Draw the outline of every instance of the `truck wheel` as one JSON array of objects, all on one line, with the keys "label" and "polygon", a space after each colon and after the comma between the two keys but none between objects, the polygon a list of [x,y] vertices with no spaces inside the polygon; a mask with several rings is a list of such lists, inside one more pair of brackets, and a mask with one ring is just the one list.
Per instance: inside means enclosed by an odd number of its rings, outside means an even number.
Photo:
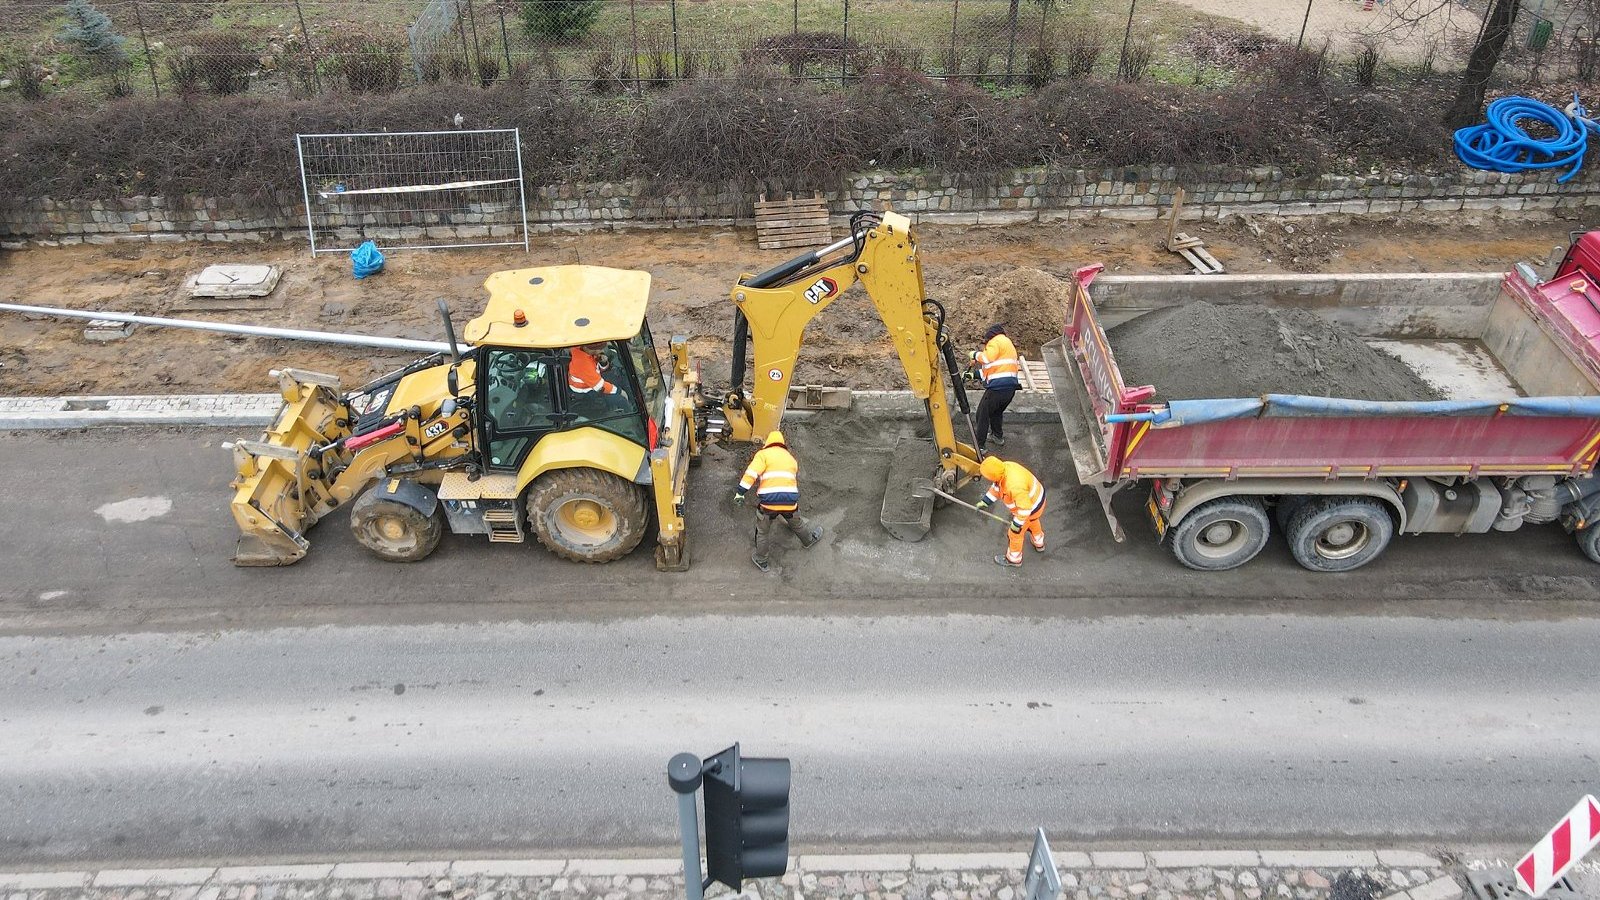
[{"label": "truck wheel", "polygon": [[1254,497],[1223,497],[1206,502],[1192,510],[1173,531],[1170,538],[1172,552],[1181,563],[1191,569],[1217,571],[1235,568],[1254,558],[1266,544],[1270,531],[1270,525],[1263,501]]},{"label": "truck wheel", "polygon": [[572,561],[594,563],[616,560],[630,553],[645,536],[649,522],[649,506],[643,488],[609,473],[589,468],[566,468],[544,474],[534,484],[527,497],[527,515],[530,526],[541,543],[558,556]]},{"label": "truck wheel", "polygon": [[1590,559],[1595,562],[1600,563],[1600,525],[1593,525],[1575,533],[1574,536],[1582,552]]},{"label": "truck wheel", "polygon": [[437,508],[432,515],[425,515],[411,506],[392,500],[377,498],[374,492],[369,491],[356,500],[350,510],[350,527],[359,543],[381,558],[395,562],[413,562],[422,560],[431,554],[437,546],[443,533],[443,511]]},{"label": "truck wheel", "polygon": [[1381,555],[1393,537],[1394,523],[1389,510],[1380,501],[1368,498],[1329,497],[1311,500],[1302,506],[1291,518],[1286,534],[1292,554],[1298,563],[1306,569],[1319,572],[1344,572],[1359,568]]}]

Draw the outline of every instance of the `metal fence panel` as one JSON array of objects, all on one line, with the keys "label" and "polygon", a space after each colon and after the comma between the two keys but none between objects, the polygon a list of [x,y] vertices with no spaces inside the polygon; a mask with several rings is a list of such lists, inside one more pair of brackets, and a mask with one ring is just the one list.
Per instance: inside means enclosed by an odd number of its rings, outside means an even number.
[{"label": "metal fence panel", "polygon": [[528,231],[518,129],[468,131],[296,135],[312,253],[349,252],[365,240],[376,240],[384,250],[477,246],[527,245]]}]

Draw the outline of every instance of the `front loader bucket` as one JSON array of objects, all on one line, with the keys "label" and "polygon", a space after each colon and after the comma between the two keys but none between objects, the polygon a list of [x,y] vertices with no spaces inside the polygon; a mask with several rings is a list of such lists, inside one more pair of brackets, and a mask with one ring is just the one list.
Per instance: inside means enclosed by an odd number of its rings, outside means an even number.
[{"label": "front loader bucket", "polygon": [[303,534],[317,519],[316,497],[326,495],[326,476],[321,463],[308,452],[348,435],[351,429],[336,377],[286,368],[276,373],[285,402],[272,425],[258,440],[231,443],[237,475],[232,484],[235,493],[230,507],[241,534],[233,560],[239,566],[288,566],[304,557],[310,546]]}]

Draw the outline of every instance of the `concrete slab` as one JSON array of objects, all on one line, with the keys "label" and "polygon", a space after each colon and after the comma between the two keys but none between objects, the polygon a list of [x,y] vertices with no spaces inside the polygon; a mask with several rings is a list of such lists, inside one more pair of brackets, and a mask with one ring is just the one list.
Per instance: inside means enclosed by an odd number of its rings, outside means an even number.
[{"label": "concrete slab", "polygon": [[808,855],[799,857],[799,868],[811,872],[897,872],[912,869],[912,856],[908,854],[879,854],[877,855]]},{"label": "concrete slab", "polygon": [[1259,852],[1251,850],[1217,850],[1213,851],[1150,851],[1148,855],[1152,865],[1158,868],[1236,868],[1255,867],[1261,864]]},{"label": "concrete slab", "polygon": [[461,860],[453,862],[450,869],[450,876],[525,877],[552,877],[562,874],[568,866],[568,861],[556,859],[532,859],[526,860],[500,859],[498,860]]},{"label": "concrete slab", "polygon": [[422,861],[418,862],[368,862],[342,863],[335,866],[331,874],[331,878],[340,879],[429,878],[444,877],[448,872],[450,863],[446,861]]},{"label": "concrete slab", "polygon": [[1320,851],[1301,850],[1297,851],[1260,851],[1262,865],[1269,867],[1342,868],[1370,868],[1378,865],[1377,855],[1371,851],[1352,851],[1326,850]]},{"label": "concrete slab", "polygon": [[1090,856],[1094,866],[1101,868],[1140,870],[1147,868],[1147,860],[1144,854],[1140,852],[1124,851],[1091,851]]},{"label": "concrete slab", "polygon": [[1453,877],[1442,877],[1417,887],[1413,887],[1407,892],[1412,900],[1458,900],[1463,894],[1463,889]]},{"label": "concrete slab", "polygon": [[1020,871],[1028,867],[1028,853],[997,852],[993,853],[942,853],[916,854],[913,858],[913,867],[919,871],[966,871],[971,870]]},{"label": "concrete slab", "polygon": [[94,876],[93,883],[94,887],[131,887],[189,885],[201,884],[209,880],[216,870],[211,867],[193,868],[125,869],[102,870]]},{"label": "concrete slab", "polygon": [[628,875],[668,875],[681,874],[683,870],[683,863],[681,859],[640,858],[616,858],[614,859],[576,859],[568,861],[564,874],[573,875],[605,876]]},{"label": "concrete slab", "polygon": [[130,336],[137,327],[134,323],[128,323],[110,320],[97,319],[90,321],[83,333],[86,340],[104,343],[123,340]]},{"label": "concrete slab", "polygon": [[270,265],[230,264],[220,264],[209,266],[186,281],[185,288],[191,296],[209,298],[250,298],[266,296],[274,290],[280,278],[280,268]]},{"label": "concrete slab", "polygon": [[1422,852],[1410,850],[1376,850],[1377,858],[1382,865],[1395,868],[1433,868],[1438,867],[1442,864],[1437,858]]},{"label": "concrete slab", "polygon": [[320,864],[246,866],[223,867],[218,869],[211,880],[216,883],[238,884],[255,883],[279,883],[301,881],[313,881],[328,878],[333,873],[334,863]]},{"label": "concrete slab", "polygon": [[20,891],[81,888],[88,884],[94,873],[79,871],[0,873],[0,890],[13,890]]}]

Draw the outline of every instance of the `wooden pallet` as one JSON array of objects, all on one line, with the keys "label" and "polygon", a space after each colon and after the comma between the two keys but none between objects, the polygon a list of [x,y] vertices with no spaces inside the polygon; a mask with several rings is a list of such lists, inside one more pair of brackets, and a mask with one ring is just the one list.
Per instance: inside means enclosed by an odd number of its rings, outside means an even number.
[{"label": "wooden pallet", "polygon": [[758,247],[763,250],[820,247],[832,242],[827,205],[820,195],[797,199],[790,193],[781,200],[768,200],[764,193],[755,204]]},{"label": "wooden pallet", "polygon": [[1176,230],[1185,196],[1183,189],[1179,188],[1174,197],[1169,222],[1169,230],[1166,247],[1169,251],[1180,255],[1193,267],[1195,274],[1222,274],[1225,267],[1207,250],[1204,240]]},{"label": "wooden pallet", "polygon": [[1045,362],[1041,360],[1029,360],[1025,355],[1019,354],[1019,360],[1022,364],[1021,373],[1021,379],[1024,391],[1041,392],[1053,392],[1053,384]]}]

